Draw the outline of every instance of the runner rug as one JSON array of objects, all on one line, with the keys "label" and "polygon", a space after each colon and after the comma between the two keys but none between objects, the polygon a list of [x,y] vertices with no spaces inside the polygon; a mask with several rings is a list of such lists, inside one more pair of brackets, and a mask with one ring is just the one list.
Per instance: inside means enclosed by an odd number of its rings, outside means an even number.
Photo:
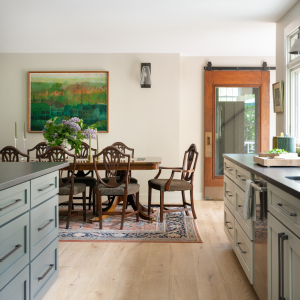
[{"label": "runner rug", "polygon": [[[120,216],[109,216],[103,220],[103,229],[99,231],[99,222],[92,223],[88,221],[93,218],[92,211],[87,211],[87,222],[83,222],[82,212],[71,218],[70,227],[66,230],[66,216],[60,216],[59,221],[59,240],[62,241],[84,242],[82,241],[113,242],[179,242],[183,243],[187,242],[192,243],[203,243],[195,220],[190,216],[186,216],[184,212],[180,212],[165,214],[163,223],[159,223],[159,209],[158,209],[152,216],[157,220],[152,223],[149,222],[140,218],[140,222],[136,222],[136,217],[134,216],[125,219],[123,230],[120,230]],[[60,211],[66,211],[68,207],[64,206],[60,206]],[[75,210],[79,210],[82,211],[82,206],[75,206]],[[121,211],[121,206],[116,208]]]}]

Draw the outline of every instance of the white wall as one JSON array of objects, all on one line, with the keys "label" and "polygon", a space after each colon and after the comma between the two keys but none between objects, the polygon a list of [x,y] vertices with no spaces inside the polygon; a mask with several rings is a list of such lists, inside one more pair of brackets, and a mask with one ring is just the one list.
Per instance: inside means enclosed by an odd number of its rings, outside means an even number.
[{"label": "white wall", "polygon": [[277,113],[276,131],[278,136],[282,132],[290,132],[290,128],[287,128],[286,121],[286,112],[287,114],[286,105],[287,98],[286,77],[286,65],[287,61],[286,48],[287,36],[298,27],[300,26],[300,2],[298,2],[287,14],[280,19],[276,25],[276,68],[277,66],[276,75],[276,81],[284,80],[284,86],[285,92],[284,109],[284,113]]},{"label": "white wall", "polygon": [[[182,164],[179,142],[180,115],[179,110],[179,81],[180,77],[179,70],[180,58],[179,54],[0,54],[0,148],[14,143],[14,122],[18,121],[18,136],[22,137],[23,122],[27,120],[27,71],[87,71],[99,70],[109,71],[110,80],[109,85],[109,133],[99,135],[100,147],[105,147],[117,141],[121,141],[134,148],[136,156],[162,156],[162,164],[166,166],[177,166]],[[152,62],[152,88],[143,90],[140,86],[140,62]],[[141,197],[144,201],[147,196],[147,181],[155,176],[158,171],[136,171],[132,174],[138,178],[141,188]],[[31,147],[44,140],[41,133],[29,133],[27,146]],[[18,139],[18,148],[22,150],[22,140]]]},{"label": "white wall", "polygon": [[[203,199],[203,193],[204,189],[203,185],[204,179],[204,95],[204,66],[206,66],[208,61],[212,62],[213,66],[261,66],[264,60],[267,62],[268,66],[275,66],[275,57],[232,57],[228,56],[218,57],[202,57],[197,56],[193,57],[181,57],[180,62],[180,154],[184,151],[191,142],[194,142],[197,146],[199,154],[199,163],[197,167],[195,178],[195,191],[200,192],[197,199]],[[275,134],[276,114],[273,113],[273,102],[270,100],[270,148],[271,146],[271,139]],[[271,84],[275,82],[275,75],[276,71],[270,71],[270,90],[271,88]]]}]

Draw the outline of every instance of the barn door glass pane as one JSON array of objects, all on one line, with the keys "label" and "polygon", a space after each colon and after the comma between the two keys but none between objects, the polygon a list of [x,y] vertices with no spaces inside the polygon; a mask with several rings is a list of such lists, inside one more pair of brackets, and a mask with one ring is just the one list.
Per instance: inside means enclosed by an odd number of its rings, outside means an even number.
[{"label": "barn door glass pane", "polygon": [[223,162],[222,154],[239,153],[258,153],[259,115],[259,88],[243,87],[216,87],[216,94],[215,129],[215,176],[224,175]]}]

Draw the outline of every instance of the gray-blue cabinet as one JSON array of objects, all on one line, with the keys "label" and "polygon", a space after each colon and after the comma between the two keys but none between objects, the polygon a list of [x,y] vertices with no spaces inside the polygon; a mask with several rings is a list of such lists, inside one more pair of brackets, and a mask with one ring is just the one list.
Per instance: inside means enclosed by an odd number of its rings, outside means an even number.
[{"label": "gray-blue cabinet", "polygon": [[0,191],[0,299],[5,299],[20,300],[18,299],[35,300],[42,299],[46,293],[58,276],[58,228],[59,224],[58,215],[58,170],[31,180]]}]

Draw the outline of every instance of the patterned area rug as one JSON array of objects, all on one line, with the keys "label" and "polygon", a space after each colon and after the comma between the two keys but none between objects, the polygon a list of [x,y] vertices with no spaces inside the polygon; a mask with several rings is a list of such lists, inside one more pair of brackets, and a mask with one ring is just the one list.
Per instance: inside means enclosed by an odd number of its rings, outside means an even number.
[{"label": "patterned area rug", "polygon": [[[83,217],[81,212],[70,219],[71,220],[69,229],[65,229],[66,223],[66,216],[60,216],[59,225],[59,241],[76,241],[80,242],[87,241],[95,241],[100,242],[104,241],[115,242],[177,242],[203,243],[197,227],[197,224],[191,216],[186,216],[184,212],[178,212],[169,214],[165,214],[163,223],[159,223],[159,209],[152,215],[156,220],[155,222],[151,223],[140,218],[140,222],[136,222],[136,217],[134,216],[125,219],[123,230],[120,230],[120,216],[109,216],[103,220],[103,230],[99,230],[99,222],[92,223],[88,221],[93,218],[92,211],[87,211],[87,218],[87,222],[83,222]],[[67,211],[67,206],[61,206],[59,211]],[[75,206],[75,210],[83,211],[81,206]],[[116,208],[121,211],[121,206]]]}]

